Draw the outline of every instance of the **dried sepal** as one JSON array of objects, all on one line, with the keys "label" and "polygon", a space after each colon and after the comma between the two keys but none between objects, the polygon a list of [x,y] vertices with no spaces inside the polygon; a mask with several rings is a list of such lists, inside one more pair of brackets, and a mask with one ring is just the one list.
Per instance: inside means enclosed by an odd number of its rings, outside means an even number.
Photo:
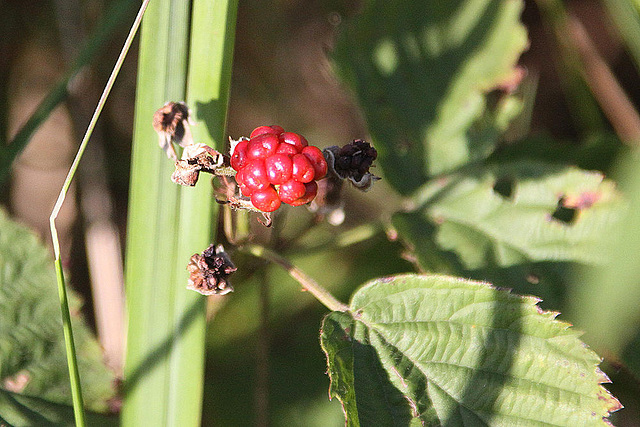
[{"label": "dried sepal", "polygon": [[184,102],[168,102],[155,112],[153,118],[153,126],[159,137],[159,145],[166,153],[168,157],[177,160],[177,156],[173,144],[173,142],[183,147],[193,144],[193,139],[190,128],[190,110]]},{"label": "dried sepal", "polygon": [[262,215],[262,219],[261,220],[258,216],[257,220],[260,224],[268,228],[272,226],[273,221],[272,219],[271,212],[266,212],[260,211],[261,215]]},{"label": "dried sepal", "polygon": [[229,206],[233,211],[244,210],[261,214],[263,219],[258,218],[258,222],[259,222],[266,227],[270,227],[272,224],[272,220],[271,213],[262,211],[253,206],[249,198],[245,196],[240,192],[235,179],[231,179],[227,176],[223,175],[220,178],[220,186],[214,183],[214,191],[216,195],[216,203],[223,204]]},{"label": "dried sepal", "polygon": [[171,179],[174,183],[185,186],[194,186],[197,182],[199,177],[199,173],[200,169],[198,164],[195,164],[185,160],[178,160],[175,165],[175,171],[171,174]]},{"label": "dried sepal", "polygon": [[223,246],[211,244],[202,254],[194,254],[191,258],[187,268],[190,274],[187,288],[195,291],[203,295],[224,295],[234,290],[227,277],[237,270],[229,256],[224,250]]},{"label": "dried sepal", "polygon": [[229,135],[230,151],[230,155],[231,157],[234,153],[235,149],[238,144],[239,143],[243,141],[249,141],[250,139],[246,137],[240,137],[240,139],[236,140],[235,140],[230,136]]},{"label": "dried sepal", "polygon": [[272,219],[271,212],[265,212],[255,208],[249,199],[245,197],[241,196],[232,195],[227,197],[227,200],[216,199],[216,203],[227,205],[233,210],[244,210],[261,214],[262,219],[258,218],[257,219],[260,224],[266,227],[270,227],[272,224]]}]

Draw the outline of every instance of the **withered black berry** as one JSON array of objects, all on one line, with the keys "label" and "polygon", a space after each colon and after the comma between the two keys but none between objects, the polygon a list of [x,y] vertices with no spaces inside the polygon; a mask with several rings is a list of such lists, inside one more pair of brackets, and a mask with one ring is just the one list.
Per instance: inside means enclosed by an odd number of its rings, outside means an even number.
[{"label": "withered black berry", "polygon": [[228,276],[237,270],[229,256],[224,250],[223,246],[211,244],[202,254],[194,254],[191,258],[187,268],[190,274],[189,281],[187,288],[191,289],[204,295],[224,295],[234,290],[228,280]]},{"label": "withered black berry", "polygon": [[352,178],[357,181],[360,181],[364,175],[368,173],[370,168],[377,156],[377,151],[367,142],[361,139],[357,139],[339,149],[335,157],[335,171],[341,176],[347,178]]}]

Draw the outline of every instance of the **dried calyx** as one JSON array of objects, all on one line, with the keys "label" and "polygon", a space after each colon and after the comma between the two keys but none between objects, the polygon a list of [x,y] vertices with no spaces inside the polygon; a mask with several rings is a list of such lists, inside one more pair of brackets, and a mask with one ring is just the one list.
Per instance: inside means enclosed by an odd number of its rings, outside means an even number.
[{"label": "dried calyx", "polygon": [[171,179],[174,183],[185,186],[195,186],[199,177],[199,172],[204,172],[213,174],[217,173],[217,169],[223,166],[224,162],[224,156],[220,153],[205,144],[200,143],[188,145],[185,149],[181,159],[176,161],[175,166],[175,170],[171,176]]},{"label": "dried calyx", "polygon": [[233,291],[233,288],[228,281],[228,276],[237,270],[229,256],[224,250],[223,246],[211,244],[205,251],[200,254],[194,254],[191,258],[187,268],[190,274],[187,288],[198,292],[203,295],[223,295]]},{"label": "dried calyx", "polygon": [[[169,102],[155,112],[153,119],[153,126],[158,134],[160,147],[166,152],[167,156],[175,161],[175,170],[170,178],[174,183],[185,186],[195,186],[198,180],[200,172],[219,173],[218,169],[224,169],[224,155],[203,143],[195,143],[190,128],[190,110],[184,102]],[[177,158],[174,143],[184,148],[180,159]]]},{"label": "dried calyx", "polygon": [[153,118],[153,127],[159,136],[159,145],[166,153],[168,157],[177,160],[177,156],[173,144],[174,143],[184,147],[193,143],[193,139],[190,129],[190,110],[184,102],[168,102],[155,112]]}]

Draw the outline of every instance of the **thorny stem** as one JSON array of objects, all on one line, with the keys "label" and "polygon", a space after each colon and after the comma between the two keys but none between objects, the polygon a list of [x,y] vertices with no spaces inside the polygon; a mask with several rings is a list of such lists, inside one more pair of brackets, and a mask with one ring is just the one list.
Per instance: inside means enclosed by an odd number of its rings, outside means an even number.
[{"label": "thorny stem", "polygon": [[150,0],[144,0],[133,24],[99,101],[64,183],[49,219],[51,233],[55,259],[54,264],[57,275],[59,297],[63,321],[63,327],[71,387],[75,421],[77,427],[85,427],[85,418],[83,406],[83,400],[72,328],[65,283],[60,253],[60,246],[55,222],[61,209],[78,166],[101,112],[139,27],[144,13]]},{"label": "thorny stem", "polygon": [[324,305],[332,311],[336,311],[345,312],[349,311],[349,307],[336,299],[333,295],[299,269],[293,265],[287,260],[271,250],[259,245],[251,244],[239,247],[238,249],[252,255],[269,261],[279,265],[286,270],[292,278],[299,282],[304,289],[310,293]]}]

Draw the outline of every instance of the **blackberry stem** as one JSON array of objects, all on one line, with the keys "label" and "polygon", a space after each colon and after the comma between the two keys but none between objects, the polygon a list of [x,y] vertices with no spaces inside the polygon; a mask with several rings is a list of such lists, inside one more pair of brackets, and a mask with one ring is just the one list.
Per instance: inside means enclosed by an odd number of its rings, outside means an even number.
[{"label": "blackberry stem", "polygon": [[239,250],[274,263],[279,265],[287,271],[291,277],[300,283],[302,287],[328,308],[333,311],[345,312],[349,311],[349,307],[336,299],[332,294],[307,275],[284,258],[273,251],[262,246],[253,244],[249,244],[238,247]]}]

